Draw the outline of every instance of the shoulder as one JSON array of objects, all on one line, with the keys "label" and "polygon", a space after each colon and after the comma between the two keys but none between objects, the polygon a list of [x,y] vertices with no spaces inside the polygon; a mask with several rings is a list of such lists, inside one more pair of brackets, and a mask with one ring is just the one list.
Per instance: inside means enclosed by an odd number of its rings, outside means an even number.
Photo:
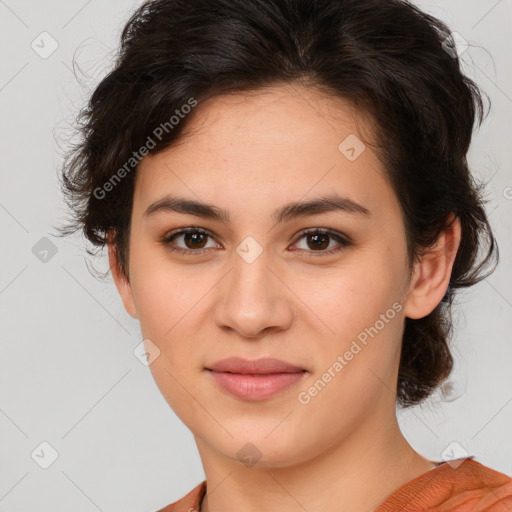
[{"label": "shoulder", "polygon": [[199,484],[186,495],[179,500],[157,511],[158,512],[199,512],[200,504],[206,492],[206,480]]},{"label": "shoulder", "polygon": [[504,473],[499,472],[476,461],[471,458],[466,458],[445,463],[413,480],[396,491],[378,508],[376,512],[387,512],[399,510],[419,510],[435,512],[512,512],[512,478]]},{"label": "shoulder", "polygon": [[452,483],[454,490],[446,501],[446,506],[451,507],[454,511],[463,510],[478,512],[512,512],[512,477],[497,471],[472,459],[466,459],[459,468],[451,468],[448,463],[447,475]]}]

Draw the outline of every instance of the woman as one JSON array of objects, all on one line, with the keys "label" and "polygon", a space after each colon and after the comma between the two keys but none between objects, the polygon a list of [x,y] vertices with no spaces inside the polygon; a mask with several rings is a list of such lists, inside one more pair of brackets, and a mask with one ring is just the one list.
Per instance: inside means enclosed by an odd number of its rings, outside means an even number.
[{"label": "woman", "polygon": [[[76,218],[67,233],[82,228],[90,241],[100,247],[108,244],[111,271],[127,312],[140,321],[146,358],[156,382],[169,405],[193,433],[207,479],[165,511],[297,510],[390,511],[512,511],[512,479],[447,446],[447,454],[432,462],[413,449],[400,432],[395,409],[421,403],[449,376],[453,361],[449,348],[453,292],[488,277],[481,272],[498,254],[479,189],[471,178],[466,159],[475,120],[483,117],[482,97],[476,85],[461,72],[457,50],[447,26],[404,1],[350,0],[323,1],[299,0],[159,0],[143,4],[125,25],[116,67],[98,86],[81,118],[83,142],[69,153],[62,175],[64,191]],[[477,249],[487,238],[488,252],[478,262]]]}]

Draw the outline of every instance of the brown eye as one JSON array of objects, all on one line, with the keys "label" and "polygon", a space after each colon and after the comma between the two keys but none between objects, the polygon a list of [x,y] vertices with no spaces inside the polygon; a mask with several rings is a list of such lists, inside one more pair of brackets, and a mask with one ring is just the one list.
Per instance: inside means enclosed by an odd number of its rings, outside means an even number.
[{"label": "brown eye", "polygon": [[[297,240],[305,239],[305,247],[297,248],[303,253],[312,256],[330,255],[352,245],[352,242],[346,237],[337,232],[317,228],[304,231]],[[192,255],[194,254],[201,254],[211,248],[221,248],[220,244],[214,244],[214,246],[206,247],[209,238],[214,238],[210,233],[200,228],[192,227],[188,227],[176,231],[165,237],[161,242],[165,246],[172,252],[176,251],[180,253]],[[183,236],[182,244],[185,245],[181,247],[175,242]]]},{"label": "brown eye", "polygon": [[182,236],[184,236],[184,241],[188,248],[196,249],[199,248],[203,248],[206,243],[208,235],[198,232],[192,232],[190,233],[186,233]]},{"label": "brown eye", "polygon": [[324,249],[328,247],[329,243],[329,235],[324,233],[322,234],[313,234],[307,235],[306,239],[308,244],[313,244],[308,246],[315,249]]},{"label": "brown eye", "polygon": [[[328,255],[341,250],[353,244],[352,242],[340,234],[329,230],[322,230],[317,228],[315,229],[311,229],[302,233],[298,240],[305,239],[305,247],[299,247],[300,250],[309,255],[315,256],[319,255]],[[336,241],[338,245],[334,244],[334,247],[330,246],[332,241]]]},{"label": "brown eye", "polygon": [[[208,241],[208,238],[212,238],[211,234],[206,231],[205,230],[193,227],[188,227],[174,232],[167,236],[161,241],[163,245],[168,247],[171,252],[175,251],[187,254],[196,253],[200,253],[204,250],[208,250],[205,247]],[[177,246],[175,241],[181,238],[183,238],[182,243],[184,247]]]}]

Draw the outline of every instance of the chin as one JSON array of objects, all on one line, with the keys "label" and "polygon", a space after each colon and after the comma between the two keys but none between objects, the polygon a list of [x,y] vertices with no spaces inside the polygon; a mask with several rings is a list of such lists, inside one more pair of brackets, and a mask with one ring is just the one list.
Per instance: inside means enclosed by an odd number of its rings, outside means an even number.
[{"label": "chin", "polygon": [[[261,468],[284,468],[295,465],[308,460],[308,456],[305,450],[304,439],[292,437],[286,429],[274,428],[280,423],[275,421],[271,429],[263,428],[258,433],[252,426],[250,434],[235,431],[228,426],[227,429],[233,437],[222,435],[222,439],[207,439],[207,444],[214,448],[217,453],[234,462],[248,468],[256,467]],[[301,450],[296,449],[301,446]]]}]

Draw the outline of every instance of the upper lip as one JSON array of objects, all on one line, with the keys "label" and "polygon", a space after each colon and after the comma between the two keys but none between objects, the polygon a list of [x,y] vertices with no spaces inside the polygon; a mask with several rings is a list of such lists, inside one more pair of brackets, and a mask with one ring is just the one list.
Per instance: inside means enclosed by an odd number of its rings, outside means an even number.
[{"label": "upper lip", "polygon": [[231,357],[229,358],[220,360],[208,367],[206,369],[218,372],[224,372],[244,374],[264,374],[287,373],[306,371],[306,370],[281,360],[273,358],[262,358],[254,360],[249,360],[237,357]]}]

